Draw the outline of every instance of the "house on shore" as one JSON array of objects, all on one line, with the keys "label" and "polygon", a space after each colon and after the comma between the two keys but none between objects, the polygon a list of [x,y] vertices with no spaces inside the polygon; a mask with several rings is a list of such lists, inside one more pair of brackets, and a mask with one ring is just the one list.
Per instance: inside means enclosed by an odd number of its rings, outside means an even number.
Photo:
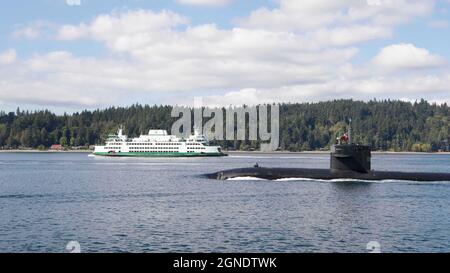
[{"label": "house on shore", "polygon": [[51,151],[60,151],[64,150],[63,146],[59,144],[53,144],[50,148]]}]

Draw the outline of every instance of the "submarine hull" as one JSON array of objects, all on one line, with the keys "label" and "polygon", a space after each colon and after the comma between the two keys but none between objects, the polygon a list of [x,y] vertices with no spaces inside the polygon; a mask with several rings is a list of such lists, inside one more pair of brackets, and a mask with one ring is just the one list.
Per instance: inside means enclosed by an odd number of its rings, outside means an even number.
[{"label": "submarine hull", "polygon": [[350,171],[344,171],[328,169],[289,168],[267,168],[256,167],[252,168],[243,168],[227,170],[206,175],[208,178],[221,180],[225,180],[238,177],[252,177],[271,180],[290,178],[295,178],[318,179],[322,180],[345,179],[368,180],[395,180],[418,181],[450,181],[450,173],[431,173],[409,172],[374,171],[369,171],[365,173]]},{"label": "submarine hull", "polygon": [[251,168],[242,168],[222,171],[207,175],[209,178],[221,180],[225,180],[240,177],[252,177],[273,180],[288,178],[300,178],[326,180],[341,179],[370,180],[394,180],[417,181],[446,181],[450,182],[450,173],[436,173],[414,172],[376,171],[371,170],[371,150],[369,146],[356,144],[346,143],[348,144],[339,144],[333,145],[330,154],[330,169],[290,168],[262,168],[258,166]]}]

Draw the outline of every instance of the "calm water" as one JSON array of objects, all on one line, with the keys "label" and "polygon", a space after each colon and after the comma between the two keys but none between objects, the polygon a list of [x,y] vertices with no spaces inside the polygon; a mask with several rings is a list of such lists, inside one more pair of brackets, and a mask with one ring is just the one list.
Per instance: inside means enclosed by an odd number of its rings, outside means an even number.
[{"label": "calm water", "polygon": [[[222,158],[190,158],[162,159],[134,158],[103,158],[89,157],[85,154],[28,154],[0,153],[0,252],[64,252],[67,243],[72,240],[79,241],[83,252],[365,252],[368,241],[379,241],[384,252],[450,252],[450,183],[385,182],[263,181],[218,181],[201,178],[200,174],[236,167],[250,166],[257,162],[262,166],[307,167],[328,168],[328,155],[267,155],[255,156],[247,154]],[[450,155],[374,155],[373,168],[380,170],[450,172]]]}]

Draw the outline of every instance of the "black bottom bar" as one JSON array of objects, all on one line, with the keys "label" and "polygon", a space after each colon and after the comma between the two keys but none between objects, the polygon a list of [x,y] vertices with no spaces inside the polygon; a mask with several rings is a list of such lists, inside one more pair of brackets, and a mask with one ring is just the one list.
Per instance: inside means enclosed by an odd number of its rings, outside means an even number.
[{"label": "black bottom bar", "polygon": [[[428,269],[430,264],[434,266],[446,265],[450,257],[448,254],[6,254],[0,254],[3,268],[14,268],[16,272],[29,267],[34,271],[42,271],[46,272],[54,270],[58,272],[109,272],[158,272],[260,272],[318,272],[325,270],[351,272],[364,272],[369,269],[373,271],[385,272],[392,268],[392,263],[396,263],[403,270],[417,270],[422,266]],[[193,261],[207,261],[207,267],[196,266],[201,262],[193,263]],[[184,267],[176,267],[177,261],[187,261]],[[259,261],[273,260],[273,263],[267,263],[261,266]],[[249,258],[258,262],[257,264],[246,262]]]}]

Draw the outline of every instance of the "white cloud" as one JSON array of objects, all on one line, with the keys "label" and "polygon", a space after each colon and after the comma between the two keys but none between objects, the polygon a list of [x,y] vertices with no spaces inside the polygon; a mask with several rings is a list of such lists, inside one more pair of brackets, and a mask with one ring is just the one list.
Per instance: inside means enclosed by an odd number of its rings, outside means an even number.
[{"label": "white cloud", "polygon": [[80,6],[82,4],[81,1],[82,0],[66,0],[66,4],[70,6]]},{"label": "white cloud", "polygon": [[356,26],[342,27],[338,27],[330,29],[320,29],[311,35],[312,41],[316,41],[318,45],[331,46],[345,46],[352,45],[372,40],[391,37],[392,33],[390,29],[385,27],[380,27],[368,25],[358,25]]},{"label": "white cloud", "polygon": [[338,1],[332,0],[280,0],[280,6],[274,9],[260,8],[254,11],[247,17],[236,20],[242,27],[282,30],[302,31],[338,25],[359,24],[382,26],[394,26],[408,21],[415,16],[423,16],[431,13],[434,6],[434,1],[412,0],[377,0],[375,5],[370,2],[359,0],[342,0]]},{"label": "white cloud", "polygon": [[423,48],[418,48],[411,44],[396,44],[385,47],[381,50],[377,56],[373,59],[373,63],[379,66],[388,68],[401,69],[406,69],[427,68],[441,66],[446,62],[441,57],[430,53],[429,51]]},{"label": "white cloud", "polygon": [[[57,34],[57,38],[64,40],[74,40],[82,38],[89,38],[108,42],[114,40],[119,43],[122,37],[136,36],[140,35],[143,39],[149,37],[144,34],[150,34],[156,31],[165,31],[180,25],[188,23],[188,19],[175,13],[168,11],[162,11],[158,13],[148,10],[143,10],[139,10],[118,12],[116,11],[111,14],[104,14],[97,16],[90,24],[81,23],[77,26],[73,25],[64,25],[59,28]],[[144,41],[148,43],[153,41]]]},{"label": "white cloud", "polygon": [[68,25],[64,25],[59,28],[57,35],[57,38],[61,40],[75,40],[83,38],[88,34],[85,32],[84,25],[78,26]]},{"label": "white cloud", "polygon": [[15,38],[19,38],[34,39],[39,37],[40,35],[40,30],[36,28],[30,27],[25,27],[14,32],[13,35]]},{"label": "white cloud", "polygon": [[433,75],[417,76],[410,76],[405,78],[391,77],[374,77],[362,79],[336,79],[319,83],[285,86],[280,88],[268,89],[259,89],[249,88],[227,92],[222,95],[213,95],[204,97],[203,101],[205,105],[218,106],[226,106],[232,104],[240,105],[244,104],[251,105],[270,102],[289,102],[293,103],[298,102],[311,102],[325,100],[343,99],[354,98],[352,99],[366,100],[375,98],[380,99],[403,99],[407,97],[413,101],[425,98],[432,102],[446,103],[450,104],[450,91],[448,86],[450,85],[450,72],[445,75],[437,76]]},{"label": "white cloud", "polygon": [[[67,51],[59,51],[36,55],[29,59],[14,63],[8,70],[0,66],[0,96],[4,102],[34,102],[49,105],[70,105],[82,107],[98,107],[137,101],[147,103],[146,99],[158,97],[158,103],[185,103],[190,96],[207,95],[206,103],[214,104],[313,101],[340,98],[433,98],[443,100],[449,98],[450,72],[444,60],[425,49],[409,44],[392,45],[382,49],[371,61],[356,66],[351,62],[359,52],[358,45],[367,41],[384,39],[394,35],[395,27],[415,17],[428,14],[433,6],[432,1],[399,0],[395,1],[379,0],[379,5],[368,5],[365,1],[347,0],[340,1],[310,0],[304,1],[280,0],[280,7],[271,10],[261,8],[245,18],[240,18],[238,26],[226,29],[210,24],[192,25],[187,17],[170,11],[130,10],[121,10],[99,15],[89,21],[55,27],[57,39],[68,41],[87,39],[102,43],[109,51],[106,57],[79,57]],[[440,71],[429,70],[438,67]]]},{"label": "white cloud", "polygon": [[181,4],[191,5],[202,6],[223,6],[228,4],[232,2],[234,0],[177,0],[175,1]]},{"label": "white cloud", "polygon": [[30,23],[26,25],[22,25],[16,26],[16,30],[12,33],[12,36],[17,39],[34,39],[41,38],[44,34],[48,32],[54,28],[53,24],[49,22],[41,20],[39,20]]},{"label": "white cloud", "polygon": [[[118,100],[120,96],[117,93],[123,85],[124,78],[121,75],[121,69],[122,63],[118,61],[104,60],[98,60],[87,58],[75,58],[72,54],[62,51],[58,51],[43,55],[37,55],[30,59],[16,63],[7,67],[0,66],[0,97],[2,102],[9,102],[61,106],[91,107],[111,103]],[[114,88],[114,93],[107,92]]]},{"label": "white cloud", "polygon": [[14,64],[12,63],[16,62],[17,54],[15,49],[10,49],[4,52],[0,52],[0,65],[10,64]]}]

